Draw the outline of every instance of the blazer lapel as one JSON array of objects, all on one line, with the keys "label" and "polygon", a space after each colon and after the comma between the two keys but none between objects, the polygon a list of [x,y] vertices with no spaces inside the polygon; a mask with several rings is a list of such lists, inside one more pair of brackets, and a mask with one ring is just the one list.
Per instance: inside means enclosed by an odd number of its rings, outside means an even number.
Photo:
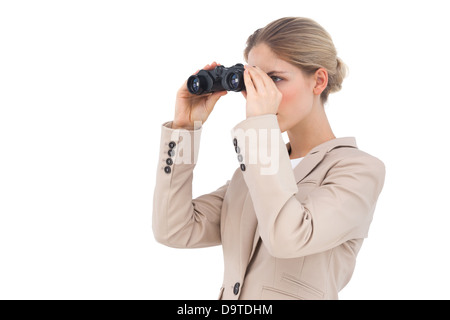
[{"label": "blazer lapel", "polygon": [[[296,182],[298,183],[302,181],[322,160],[327,153],[336,148],[341,147],[350,147],[357,148],[356,141],[354,137],[344,137],[327,141],[317,146],[310,151],[294,169],[294,174]],[[289,153],[290,150],[290,141],[285,145]]]},{"label": "blazer lapel", "polygon": [[318,151],[311,152],[305,156],[303,160],[294,168],[294,174],[296,182],[298,183],[304,179],[322,160],[325,154],[326,153],[321,150],[316,150]]}]

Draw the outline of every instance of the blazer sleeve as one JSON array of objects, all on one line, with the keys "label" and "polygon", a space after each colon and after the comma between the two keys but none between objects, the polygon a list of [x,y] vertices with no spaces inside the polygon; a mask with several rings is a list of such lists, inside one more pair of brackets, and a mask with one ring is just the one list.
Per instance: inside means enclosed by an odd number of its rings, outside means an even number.
[{"label": "blazer sleeve", "polygon": [[192,199],[192,191],[193,171],[197,161],[202,127],[198,127],[193,130],[171,129],[172,122],[167,122],[162,125],[159,157],[156,175],[156,185],[154,191],[153,202],[152,226],[154,237],[158,242],[171,247],[182,248],[197,248],[217,245],[221,243],[220,228],[220,214],[224,197],[230,180],[213,192]]},{"label": "blazer sleeve", "polygon": [[[378,197],[383,187],[385,175],[385,166],[381,160],[361,152],[361,156],[344,158],[329,170],[322,184],[316,188],[301,203],[295,196],[298,189],[288,154],[278,126],[276,115],[263,115],[248,118],[233,128],[232,134],[241,144],[245,144],[245,136],[257,138],[249,139],[248,153],[244,155],[246,169],[243,174],[253,202],[258,222],[259,233],[264,244],[271,255],[280,258],[293,258],[309,255],[328,250],[339,245],[348,240],[367,237],[369,226],[371,222]],[[272,152],[272,162],[277,162],[271,171],[261,161],[261,155],[270,155]],[[271,143],[260,144],[273,132]]]}]

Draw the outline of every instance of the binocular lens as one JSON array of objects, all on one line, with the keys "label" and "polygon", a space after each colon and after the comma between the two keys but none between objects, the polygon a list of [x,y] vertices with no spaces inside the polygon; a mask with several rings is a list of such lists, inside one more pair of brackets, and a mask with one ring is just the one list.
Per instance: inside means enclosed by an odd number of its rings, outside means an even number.
[{"label": "binocular lens", "polygon": [[201,94],[204,90],[204,88],[202,88],[202,81],[204,81],[204,77],[194,75],[190,77],[189,77],[187,85],[189,92],[193,94]]},{"label": "binocular lens", "polygon": [[192,83],[192,90],[194,93],[198,92],[200,85],[199,79],[197,78],[195,78]]},{"label": "binocular lens", "polygon": [[236,90],[239,86],[240,80],[239,81],[239,76],[235,73],[233,73],[230,77],[230,85],[232,89]]}]

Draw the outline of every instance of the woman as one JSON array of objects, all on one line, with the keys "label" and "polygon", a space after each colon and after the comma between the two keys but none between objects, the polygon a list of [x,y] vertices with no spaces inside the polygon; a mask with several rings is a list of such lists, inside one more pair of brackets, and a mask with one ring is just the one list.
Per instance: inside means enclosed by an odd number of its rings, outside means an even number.
[{"label": "woman", "polygon": [[[328,95],[339,90],[346,71],[344,63],[336,55],[336,50],[328,33],[312,19],[288,17],[276,20],[256,31],[248,38],[244,56],[248,63],[244,72],[246,107],[246,119],[232,129],[232,141],[239,165],[232,178],[214,192],[192,199],[192,182],[202,124],[206,121],[219,98],[228,92],[218,92],[204,96],[195,96],[189,93],[184,82],[177,94],[174,120],[162,124],[161,147],[153,204],[153,231],[157,241],[166,245],[179,248],[205,247],[222,244],[224,257],[224,278],[218,299],[338,299],[338,292],[350,281],[358,252],[368,232],[378,197],[384,184],[385,170],[383,162],[358,148],[354,137],[335,138],[324,110]],[[281,132],[287,132],[290,141],[284,145]],[[214,69],[218,64],[214,62],[203,69]]]}]

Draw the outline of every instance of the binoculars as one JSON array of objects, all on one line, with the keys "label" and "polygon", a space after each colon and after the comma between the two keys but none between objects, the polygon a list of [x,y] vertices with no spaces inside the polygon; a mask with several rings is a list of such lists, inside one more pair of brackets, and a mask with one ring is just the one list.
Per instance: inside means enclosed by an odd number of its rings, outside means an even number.
[{"label": "binoculars", "polygon": [[227,68],[223,66],[218,66],[211,70],[201,70],[195,75],[189,76],[187,83],[187,88],[190,93],[198,95],[210,93],[218,91],[233,91],[237,92],[245,90],[244,77],[244,65],[239,63],[231,67]]}]

